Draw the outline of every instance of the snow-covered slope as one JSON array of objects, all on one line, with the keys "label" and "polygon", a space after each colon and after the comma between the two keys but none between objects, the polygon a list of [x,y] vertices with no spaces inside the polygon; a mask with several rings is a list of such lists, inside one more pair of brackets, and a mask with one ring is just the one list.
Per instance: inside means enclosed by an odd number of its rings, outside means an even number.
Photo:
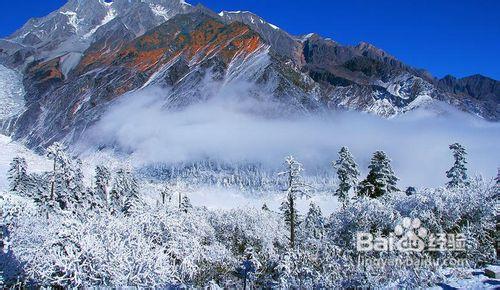
[{"label": "snow-covered slope", "polygon": [[24,106],[24,88],[22,84],[22,76],[16,72],[5,67],[0,64],[0,119],[4,119],[10,117],[19,113],[23,110]]}]

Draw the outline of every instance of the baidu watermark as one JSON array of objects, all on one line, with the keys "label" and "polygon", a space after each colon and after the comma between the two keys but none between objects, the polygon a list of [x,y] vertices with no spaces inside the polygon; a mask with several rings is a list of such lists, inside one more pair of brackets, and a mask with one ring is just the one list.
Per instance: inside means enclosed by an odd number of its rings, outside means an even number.
[{"label": "baidu watermark", "polygon": [[427,251],[432,252],[443,251],[465,251],[466,242],[465,235],[460,233],[456,234],[442,233],[431,233],[426,228],[422,227],[421,222],[418,218],[412,219],[408,218],[404,218],[402,222],[395,227],[394,232],[384,237],[376,236],[370,233],[358,232],[356,242],[357,251],[362,252],[368,252],[372,251],[383,252],[422,252]]},{"label": "baidu watermark", "polygon": [[[371,233],[362,232],[358,232],[356,238],[356,247],[358,252],[363,253],[375,252],[398,253],[450,252],[465,252],[466,248],[466,238],[464,234],[460,233],[433,233],[424,227],[419,219],[404,218],[401,223],[396,226],[393,232],[386,236],[376,236]],[[429,256],[420,256],[420,258],[410,255],[393,256],[389,259],[380,257],[371,257],[363,255],[358,257],[358,265],[369,265],[380,267],[389,265],[396,266],[446,266],[451,267],[466,266],[466,261],[463,259],[447,257],[430,258]]]}]

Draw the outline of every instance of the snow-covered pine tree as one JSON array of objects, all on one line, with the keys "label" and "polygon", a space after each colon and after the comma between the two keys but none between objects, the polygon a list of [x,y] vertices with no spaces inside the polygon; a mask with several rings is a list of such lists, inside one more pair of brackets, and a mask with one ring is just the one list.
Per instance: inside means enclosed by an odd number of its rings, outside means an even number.
[{"label": "snow-covered pine tree", "polygon": [[285,171],[278,174],[286,178],[285,199],[280,207],[286,223],[289,228],[289,239],[291,248],[295,248],[296,230],[298,223],[298,216],[296,206],[296,199],[299,197],[308,196],[308,191],[311,187],[303,181],[302,174],[303,168],[301,163],[295,160],[293,156],[290,156],[285,159]]},{"label": "snow-covered pine tree", "polygon": [[447,188],[452,188],[469,185],[469,182],[467,172],[466,163],[467,165],[466,156],[467,154],[465,149],[460,143],[455,143],[449,146],[450,149],[453,153],[454,160],[454,164],[451,169],[446,172],[446,177],[451,180],[447,183]]},{"label": "snow-covered pine tree", "polygon": [[110,209],[112,213],[122,212],[123,208],[124,209],[127,193],[129,189],[129,174],[124,170],[126,169],[121,168],[116,171],[113,182],[112,187],[109,193],[109,199]]},{"label": "snow-covered pine tree", "polygon": [[193,207],[190,200],[187,196],[183,196],[180,205],[180,210],[186,213]]},{"label": "snow-covered pine tree", "polygon": [[80,159],[76,159],[75,161],[71,163],[71,177],[69,187],[72,193],[72,199],[74,203],[74,208],[79,208],[84,207],[86,202],[85,197],[87,189],[84,184],[84,177],[82,169],[82,162]]},{"label": "snow-covered pine tree", "polygon": [[90,200],[90,205],[91,209],[105,208],[105,210],[110,211],[110,205],[109,188],[111,181],[111,174],[109,170],[106,166],[100,165],[95,168],[95,183],[94,192]]},{"label": "snow-covered pine tree", "polygon": [[[322,251],[321,249],[324,249],[326,245],[329,241],[325,239],[326,233],[325,223],[325,219],[319,206],[312,202],[311,201],[308,211],[303,220],[300,224],[298,234],[299,245],[298,250],[296,253],[305,252],[312,254],[316,254]],[[306,270],[304,267],[302,270]]]},{"label": "snow-covered pine tree", "polygon": [[133,174],[130,169],[119,169],[116,173],[113,188],[110,193],[111,205],[114,211],[120,211],[126,214],[130,214],[138,207],[140,203],[139,192],[139,188],[137,180]]},{"label": "snow-covered pine tree", "polygon": [[255,273],[261,268],[261,264],[256,257],[253,247],[247,247],[244,252],[242,261],[236,270],[235,274],[243,280],[243,289],[247,289],[247,280],[250,284],[252,290],[252,284],[255,280]]},{"label": "snow-covered pine tree", "polygon": [[68,186],[71,174],[69,173],[70,169],[70,160],[65,151],[65,147],[60,143],[56,142],[46,149],[46,156],[53,161],[52,171],[50,173],[50,188],[48,198],[46,201],[47,210],[47,219],[49,216],[49,211],[52,211],[58,208],[63,210],[67,209],[71,202],[71,191]]},{"label": "snow-covered pine tree", "polygon": [[413,195],[417,193],[417,191],[415,187],[409,186],[405,191],[406,195],[409,196]]},{"label": "snow-covered pine tree", "polygon": [[374,153],[369,166],[370,171],[366,179],[361,182],[358,188],[358,194],[363,196],[367,196],[373,198],[377,198],[386,194],[392,193],[398,191],[396,186],[398,179],[395,175],[390,164],[391,161],[388,157],[384,151],[378,151]]},{"label": "snow-covered pine tree", "polygon": [[53,161],[53,168],[51,173],[50,194],[50,199],[56,202],[61,209],[65,210],[71,207],[76,207],[84,192],[83,175],[81,168],[81,161],[78,159],[73,159],[66,153],[65,148],[62,144],[56,142],[47,149],[47,157]]},{"label": "snow-covered pine tree", "polygon": [[67,163],[66,156],[64,152],[65,151],[64,146],[60,143],[56,142],[51,145],[51,146],[47,148],[46,154],[47,158],[51,159],[53,162],[53,166],[51,175],[50,196],[50,200],[54,200],[56,197],[56,186],[58,170],[58,166],[59,164],[59,168],[61,163]]},{"label": "snow-covered pine tree", "polygon": [[358,180],[360,173],[357,165],[352,155],[349,151],[347,147],[342,147],[338,154],[339,158],[333,164],[337,171],[337,176],[339,180],[339,186],[335,193],[335,197],[336,195],[342,203],[344,208],[347,204],[349,200],[349,192],[351,188],[355,188],[357,186]]},{"label": "snow-covered pine tree", "polygon": [[27,164],[25,158],[17,156],[10,162],[10,167],[8,171],[9,189],[14,192],[16,192],[20,194],[24,194],[29,182],[29,177],[27,173]]},{"label": "snow-covered pine tree", "polygon": [[83,180],[82,163],[80,159],[71,160],[67,157],[65,162],[60,163],[60,169],[58,174],[56,174],[57,178],[56,186],[59,199],[61,199],[63,204],[74,209],[75,210],[79,207],[83,206],[83,200],[85,192],[85,188]]},{"label": "snow-covered pine tree", "polygon": [[308,212],[305,217],[301,225],[301,231],[304,240],[319,240],[323,239],[325,232],[325,220],[322,214],[321,208],[314,203],[311,201]]}]

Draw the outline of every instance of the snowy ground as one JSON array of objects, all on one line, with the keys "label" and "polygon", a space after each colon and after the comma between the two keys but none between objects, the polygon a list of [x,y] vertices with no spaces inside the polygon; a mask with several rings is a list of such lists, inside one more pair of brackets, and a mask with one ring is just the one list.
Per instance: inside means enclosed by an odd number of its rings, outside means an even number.
[{"label": "snowy ground", "polygon": [[20,112],[24,109],[24,101],[23,97],[25,92],[20,75],[14,71],[0,65],[0,119],[6,118],[16,114]]},{"label": "snowy ground", "polygon": [[485,276],[483,269],[477,270],[472,270],[469,278],[460,279],[445,283],[441,283],[437,286],[430,288],[431,289],[499,289],[500,285],[500,279],[493,279]]},{"label": "snowy ground", "polygon": [[[210,209],[221,209],[244,208],[254,207],[260,208],[265,202],[271,210],[277,211],[283,198],[283,194],[279,192],[262,196],[251,196],[243,192],[236,189],[228,189],[217,187],[192,187],[182,193],[188,195],[194,206],[204,206]],[[0,192],[6,190],[8,185],[6,178],[9,163],[14,156],[21,156],[27,159],[29,172],[38,172],[50,170],[51,166],[51,162],[44,157],[36,154],[24,147],[23,145],[13,141],[8,136],[0,135]],[[497,289],[500,285],[500,280],[486,277],[482,270],[469,270],[465,278],[445,281],[429,289]],[[90,184],[95,165],[104,163],[112,169],[125,165],[127,161],[116,157],[109,153],[102,152],[87,156],[83,159],[86,181]],[[301,213],[305,213],[310,202],[312,201],[321,207],[325,216],[334,211],[339,205],[337,199],[328,194],[322,195],[315,195],[308,199],[298,199],[298,208]],[[143,193],[149,203],[154,203],[158,201],[160,197],[159,193],[159,185],[150,184],[144,187]]]}]

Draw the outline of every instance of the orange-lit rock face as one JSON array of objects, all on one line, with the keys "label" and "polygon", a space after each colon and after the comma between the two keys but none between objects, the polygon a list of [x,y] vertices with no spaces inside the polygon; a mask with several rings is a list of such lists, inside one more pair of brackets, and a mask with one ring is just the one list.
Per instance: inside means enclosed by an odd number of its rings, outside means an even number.
[{"label": "orange-lit rock face", "polygon": [[52,80],[62,80],[64,77],[60,69],[59,61],[60,63],[60,58],[56,58],[51,60],[37,64],[29,69],[29,74],[33,76],[33,80],[40,82],[46,82]]},{"label": "orange-lit rock face", "polygon": [[262,45],[260,37],[249,29],[247,26],[239,23],[233,23],[228,26],[225,26],[215,21],[209,21],[201,27],[190,33],[191,41],[188,46],[188,55],[190,59],[199,53],[201,58],[210,57],[220,53],[224,62],[227,64],[238,54],[245,56],[254,52]]},{"label": "orange-lit rock face", "polygon": [[188,32],[181,32],[181,28],[173,28],[167,29],[161,26],[141,37],[117,51],[111,53],[107,50],[90,52],[85,55],[78,67],[81,74],[93,67],[110,65],[126,67],[149,75],[162,65],[181,55],[190,61],[195,58],[200,60],[209,57],[220,56],[224,63],[228,64],[237,55],[246,56],[256,51],[263,43],[259,35],[250,30],[246,25],[237,22],[227,25],[213,19],[207,19]]},{"label": "orange-lit rock face", "polygon": [[85,69],[88,69],[92,64],[98,65],[109,64],[113,61],[112,60],[111,56],[100,51],[97,52],[93,52],[87,53],[83,59],[82,59],[77,68],[77,71],[81,72]]}]

